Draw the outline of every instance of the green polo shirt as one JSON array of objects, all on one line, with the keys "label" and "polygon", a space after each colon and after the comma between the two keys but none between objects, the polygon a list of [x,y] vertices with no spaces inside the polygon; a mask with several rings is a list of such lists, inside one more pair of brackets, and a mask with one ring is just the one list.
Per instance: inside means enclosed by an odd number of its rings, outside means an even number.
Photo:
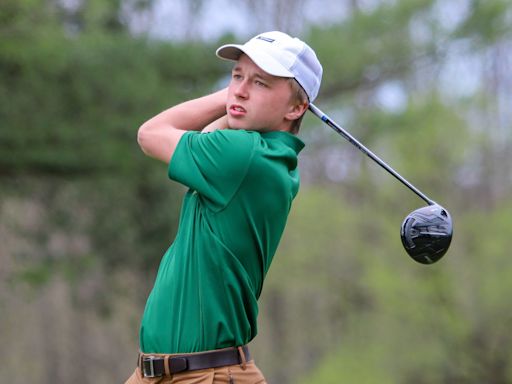
[{"label": "green polo shirt", "polygon": [[176,238],[162,258],[154,286],[146,305],[140,331],[140,348],[145,353],[181,353],[196,352],[246,344],[254,338],[257,332],[258,299],[262,289],[264,278],[269,268],[283,232],[292,201],[298,192],[299,182],[297,155],[304,146],[303,142],[295,136],[286,132],[263,133],[241,130],[220,130],[210,133],[187,132],[180,140],[168,168],[168,177],[190,188],[184,198]]}]

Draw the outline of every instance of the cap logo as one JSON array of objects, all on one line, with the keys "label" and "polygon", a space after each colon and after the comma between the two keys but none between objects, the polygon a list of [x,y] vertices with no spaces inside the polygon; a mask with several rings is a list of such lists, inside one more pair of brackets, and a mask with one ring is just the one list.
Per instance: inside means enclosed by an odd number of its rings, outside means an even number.
[{"label": "cap logo", "polygon": [[275,39],[270,38],[263,36],[259,35],[261,36],[257,36],[256,39],[265,40],[263,41],[269,42],[271,43],[275,41]]}]

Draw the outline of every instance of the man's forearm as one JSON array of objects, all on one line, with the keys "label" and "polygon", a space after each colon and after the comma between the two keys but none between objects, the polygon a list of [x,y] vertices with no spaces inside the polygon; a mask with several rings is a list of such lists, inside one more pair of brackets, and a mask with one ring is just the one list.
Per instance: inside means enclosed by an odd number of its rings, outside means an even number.
[{"label": "man's forearm", "polygon": [[201,130],[207,125],[223,116],[226,112],[227,88],[215,93],[185,102],[172,107],[160,113],[144,123],[142,127],[160,127],[165,126],[182,130]]},{"label": "man's forearm", "polygon": [[149,156],[167,162],[169,162],[179,141],[185,132],[191,130],[199,131],[212,122],[223,116],[226,112],[227,88],[206,96],[179,104],[157,115],[146,122],[139,128],[137,138],[139,144],[143,152]]}]

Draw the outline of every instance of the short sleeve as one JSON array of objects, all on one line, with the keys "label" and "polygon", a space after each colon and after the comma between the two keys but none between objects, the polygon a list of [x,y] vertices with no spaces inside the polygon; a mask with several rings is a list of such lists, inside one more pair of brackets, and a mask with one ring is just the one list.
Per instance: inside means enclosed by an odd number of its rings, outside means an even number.
[{"label": "short sleeve", "polygon": [[183,135],[178,144],[169,165],[168,172],[169,178],[183,184],[201,195],[219,208],[226,206],[238,189],[246,174],[254,152],[255,137],[254,133],[241,130],[219,130],[209,133],[203,133],[192,131]]}]

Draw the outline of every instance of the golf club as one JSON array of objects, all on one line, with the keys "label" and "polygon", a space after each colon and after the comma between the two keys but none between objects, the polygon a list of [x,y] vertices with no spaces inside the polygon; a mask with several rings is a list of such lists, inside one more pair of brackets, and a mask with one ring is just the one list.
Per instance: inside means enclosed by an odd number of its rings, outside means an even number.
[{"label": "golf club", "polygon": [[387,171],[429,205],[418,209],[409,214],[404,220],[402,224],[400,233],[403,246],[409,255],[416,261],[423,264],[431,264],[437,262],[447,251],[451,242],[453,231],[452,220],[448,211],[429,198],[404,178],[392,168],[357,140],[350,134],[314,105],[310,103],[309,110],[334,130]]}]

